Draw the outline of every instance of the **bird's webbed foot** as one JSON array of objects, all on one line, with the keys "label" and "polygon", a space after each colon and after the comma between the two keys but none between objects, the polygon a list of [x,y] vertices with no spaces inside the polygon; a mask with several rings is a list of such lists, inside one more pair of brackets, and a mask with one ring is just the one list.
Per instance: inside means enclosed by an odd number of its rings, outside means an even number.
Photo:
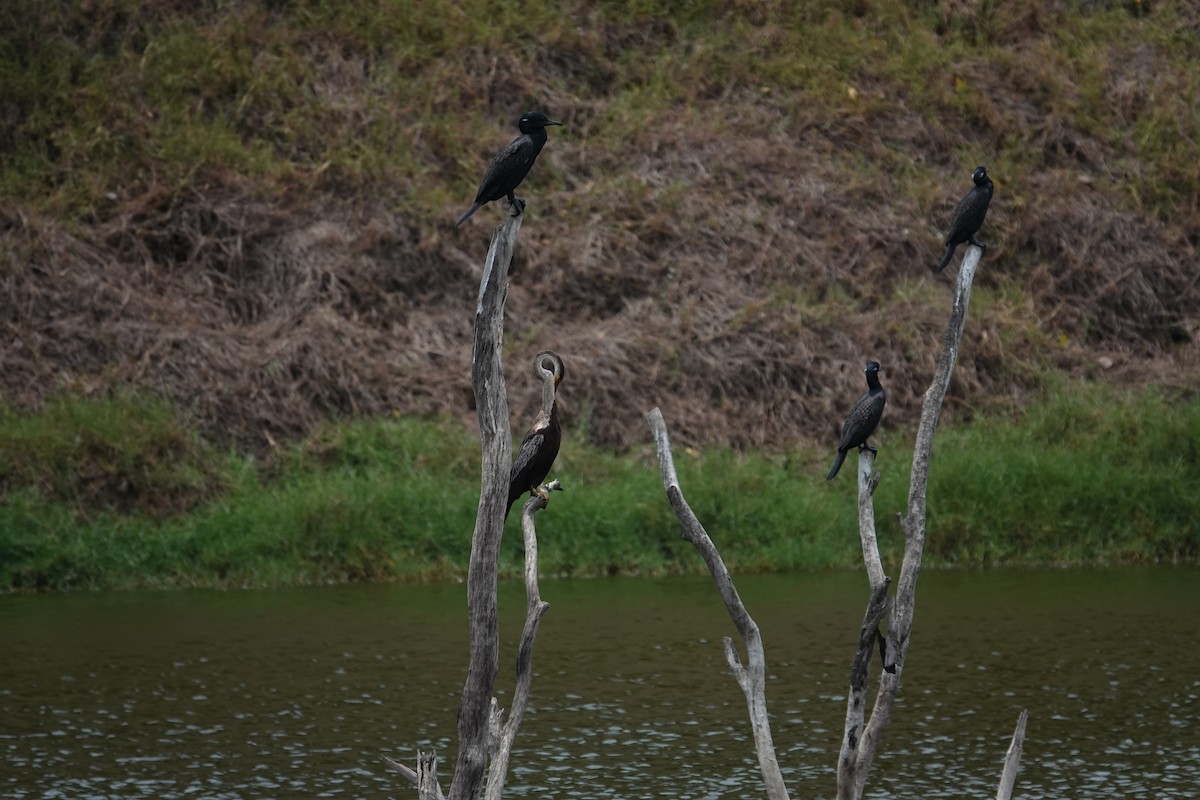
[{"label": "bird's webbed foot", "polygon": [[550,493],[554,491],[564,491],[564,488],[558,480],[554,480],[547,483],[531,488],[531,494],[540,498],[548,502],[550,498]]},{"label": "bird's webbed foot", "polygon": [[511,194],[508,197],[510,205],[510,216],[521,216],[525,210],[526,204],[524,200]]},{"label": "bird's webbed foot", "polygon": [[870,452],[873,456],[878,454],[878,450],[873,446],[869,444],[865,443],[859,447],[860,451],[866,451]]},{"label": "bird's webbed foot", "polygon": [[550,498],[550,493],[554,491],[565,491],[559,480],[553,480],[548,483],[537,486],[531,487],[530,492],[530,496],[524,506],[523,513],[528,514],[535,512],[548,506]]},{"label": "bird's webbed foot", "polygon": [[987,244],[981,240],[974,238],[969,239],[969,243],[980,248],[982,250],[987,250]]}]

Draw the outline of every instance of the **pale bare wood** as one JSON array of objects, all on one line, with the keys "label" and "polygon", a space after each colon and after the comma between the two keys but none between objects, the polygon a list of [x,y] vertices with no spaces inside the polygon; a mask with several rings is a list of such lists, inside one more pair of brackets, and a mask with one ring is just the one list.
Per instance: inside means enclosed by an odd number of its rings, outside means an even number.
[{"label": "pale bare wood", "polygon": [[886,580],[877,543],[875,520],[872,498],[881,476],[872,470],[876,453],[870,449],[862,449],[860,453],[858,475],[858,505],[860,538],[865,566],[872,592],[876,591]]},{"label": "pale bare wood", "polygon": [[411,768],[384,755],[383,760],[388,767],[398,772],[416,788],[418,785],[418,774]]},{"label": "pale bare wood", "polygon": [[997,795],[997,800],[1011,800],[1013,790],[1022,754],[1028,714],[1027,708],[1021,712],[1006,756]]},{"label": "pale bare wood", "polygon": [[864,449],[860,451],[858,474],[858,509],[860,540],[863,558],[871,589],[871,596],[860,634],[858,648],[852,661],[846,715],[838,762],[838,799],[843,800],[854,797],[855,788],[862,763],[859,749],[862,739],[866,714],[867,683],[871,658],[875,644],[882,636],[878,627],[892,605],[886,593],[891,580],[885,576],[879,552],[873,504],[873,495],[881,477],[873,468],[876,453],[870,449]]},{"label": "pale bare wood", "polygon": [[730,637],[724,637],[724,647],[728,664],[745,696],[750,717],[760,769],[769,800],[787,800],[788,796],[776,756],[767,715],[765,693],[765,657],[759,629],[742,602],[729,572],[716,547],[684,498],[675,469],[666,425],[660,410],[654,407],[645,417],[654,435],[662,480],[669,501],[681,526],[683,538],[696,548],[706,563],[733,622],[746,646],[748,666],[744,666]]},{"label": "pale bare wood", "polygon": [[838,800],[855,800],[861,798],[868,773],[890,721],[907,654],[915,611],[916,584],[922,560],[926,525],[926,498],[929,465],[934,436],[959,352],[968,309],[973,279],[983,251],[979,246],[969,245],[963,257],[957,279],[953,304],[935,374],[924,396],[921,416],[914,448],[907,512],[900,520],[905,534],[905,550],[900,575],[888,625],[888,643],[894,663],[894,672],[882,672],[872,712],[863,730],[849,784],[842,786],[842,773],[839,769]]},{"label": "pale bare wood", "polygon": [[[485,800],[501,800],[513,744],[528,704],[532,682],[532,655],[539,622],[550,605],[541,599],[538,582],[538,545],[533,514],[547,506],[548,498],[535,493],[525,503],[521,517],[525,552],[525,579],[527,594],[527,612],[516,663],[516,682],[513,699],[506,722],[499,726],[503,715],[496,709],[491,716],[498,726],[488,773]],[[544,486],[547,491],[562,491],[562,485],[556,480]]]},{"label": "pale bare wood", "polygon": [[523,216],[508,216],[493,234],[483,273],[476,312],[472,358],[472,383],[476,402],[481,442],[481,488],[467,578],[470,655],[458,716],[459,756],[449,792],[449,800],[473,800],[483,781],[487,764],[490,710],[498,666],[497,567],[508,493],[508,479],[512,461],[509,411],[501,361],[508,270]]},{"label": "pale bare wood", "polygon": [[889,579],[885,578],[873,591],[860,631],[858,648],[852,661],[845,722],[838,763],[838,785],[839,797],[848,795],[854,785],[859,765],[859,749],[864,725],[869,669],[876,643],[881,642],[880,624],[891,608],[891,599],[888,595]]},{"label": "pale bare wood", "polygon": [[421,800],[444,800],[444,795],[437,778],[437,760],[435,751],[418,752],[418,795]]},{"label": "pale bare wood", "polygon": [[437,778],[437,760],[435,751],[418,751],[417,758],[418,767],[416,771],[392,759],[384,757],[385,763],[391,768],[399,772],[417,789],[420,800],[446,800]]},{"label": "pale bare wood", "polygon": [[[449,796],[455,800],[474,799],[484,778],[489,752],[492,699],[498,666],[497,567],[507,499],[512,444],[506,389],[500,361],[508,271],[523,217],[519,215],[506,218],[493,234],[482,275],[477,304],[472,355],[472,384],[476,401],[481,443],[481,488],[468,571],[469,664],[458,715],[459,753]],[[384,760],[417,786],[420,800],[441,800],[444,796],[436,780],[437,762],[435,753],[419,753],[417,772],[390,759]]]}]

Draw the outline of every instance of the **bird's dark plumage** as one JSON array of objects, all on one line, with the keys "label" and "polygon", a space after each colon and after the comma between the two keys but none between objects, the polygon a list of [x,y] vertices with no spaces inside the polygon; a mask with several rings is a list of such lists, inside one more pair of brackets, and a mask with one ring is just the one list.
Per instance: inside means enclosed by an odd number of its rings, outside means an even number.
[{"label": "bird's dark plumage", "polygon": [[523,206],[515,196],[514,191],[526,177],[547,139],[546,127],[563,123],[550,120],[541,112],[526,112],[518,123],[521,134],[495,156],[486,171],[473,204],[458,221],[456,227],[461,225],[483,204],[506,197],[521,213]]},{"label": "bird's dark plumage", "polygon": [[974,238],[982,225],[995,189],[985,167],[978,165],[972,175],[974,186],[962,199],[956,209],[949,232],[945,241],[946,251],[933,271],[940,272],[948,264],[957,246],[967,242],[983,248],[987,247],[984,243]]},{"label": "bird's dark plumage", "polygon": [[534,362],[534,373],[543,383],[543,405],[534,423],[521,444],[510,473],[510,482],[506,518],[516,500],[527,492],[536,493],[548,475],[560,448],[561,433],[556,400],[557,388],[565,376],[565,366],[561,358],[552,351],[543,351],[536,356]]},{"label": "bird's dark plumage", "polygon": [[832,480],[838,473],[849,450],[856,447],[860,448],[867,447],[866,442],[881,420],[886,400],[886,393],[879,381],[878,374],[881,366],[873,360],[866,365],[865,372],[868,384],[868,391],[857,402],[845,421],[835,460],[827,475],[827,480]]}]

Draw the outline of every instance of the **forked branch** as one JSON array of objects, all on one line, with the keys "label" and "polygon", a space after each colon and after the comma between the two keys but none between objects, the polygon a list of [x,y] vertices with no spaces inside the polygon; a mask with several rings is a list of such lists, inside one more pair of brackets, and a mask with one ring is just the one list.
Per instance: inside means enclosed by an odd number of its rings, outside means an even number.
[{"label": "forked branch", "polygon": [[659,409],[655,408],[645,415],[655,439],[662,481],[671,506],[682,528],[682,536],[697,549],[707,565],[728,612],[746,646],[748,665],[743,665],[730,637],[723,637],[727,661],[745,696],[751,721],[759,764],[769,800],[787,800],[788,796],[774,749],[767,713],[765,695],[765,657],[759,629],[742,602],[729,572],[713,542],[687,503],[678,482],[665,422]]}]

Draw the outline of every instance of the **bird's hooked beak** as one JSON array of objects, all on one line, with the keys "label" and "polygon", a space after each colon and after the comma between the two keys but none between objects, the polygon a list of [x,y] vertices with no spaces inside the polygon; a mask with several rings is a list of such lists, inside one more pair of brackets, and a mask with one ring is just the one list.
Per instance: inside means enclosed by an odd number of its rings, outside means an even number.
[{"label": "bird's hooked beak", "polygon": [[563,126],[563,123],[557,121],[549,120],[546,122],[546,126]]}]

